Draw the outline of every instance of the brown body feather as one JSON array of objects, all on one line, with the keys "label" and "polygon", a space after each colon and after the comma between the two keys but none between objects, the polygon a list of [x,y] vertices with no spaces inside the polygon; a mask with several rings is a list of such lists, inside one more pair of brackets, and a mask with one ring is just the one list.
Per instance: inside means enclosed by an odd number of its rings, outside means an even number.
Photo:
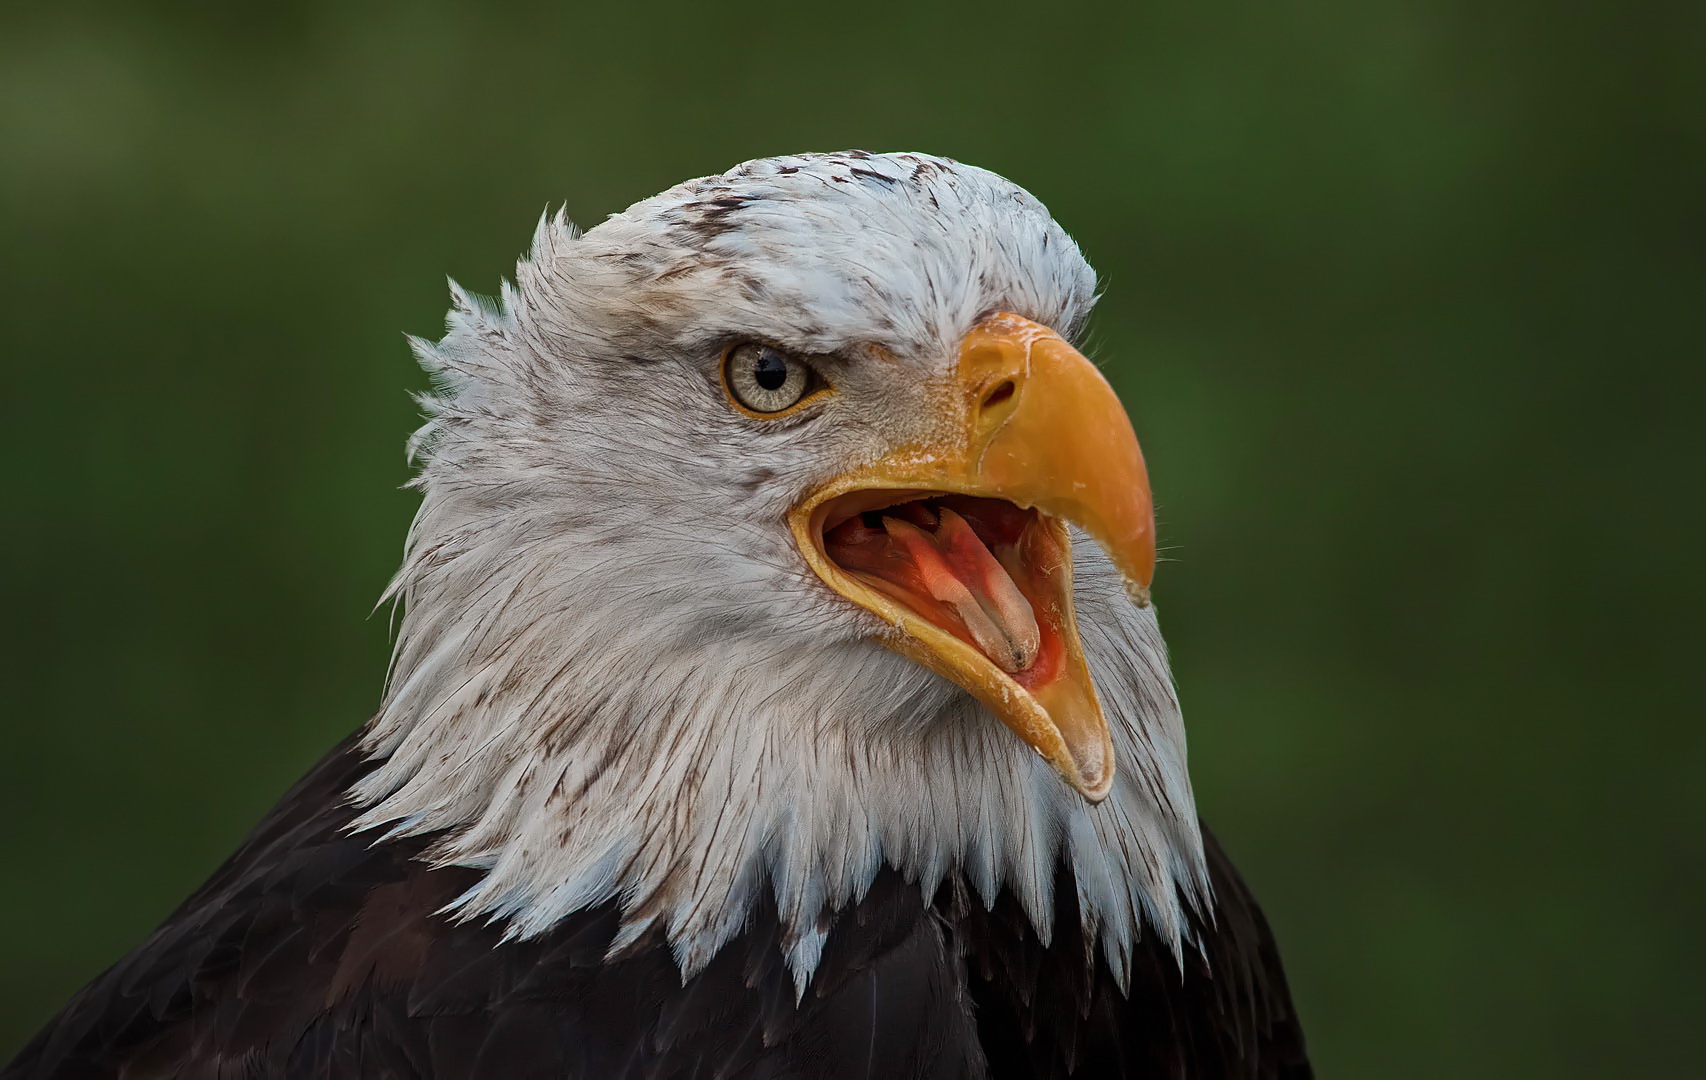
[{"label": "brown body feather", "polygon": [[1070,879],[1063,874],[1054,940],[1045,946],[1010,894],[987,909],[956,881],[930,901],[893,872],[884,872],[859,904],[835,917],[822,962],[799,1003],[782,957],[773,909],[761,906],[742,934],[684,986],[665,944],[649,939],[616,961],[605,958],[619,918],[609,906],[571,915],[545,936],[504,942],[500,926],[455,922],[437,913],[478,878],[476,870],[430,868],[416,858],[427,841],[350,836],[344,792],[368,767],[346,740],[285,797],[226,864],[139,947],[92,982],[0,1073],[2,1080],[90,1077],[270,1078],[781,1077],[799,1078],[1118,1077],[1296,1078],[1309,1076],[1302,1039],[1267,925],[1225,856],[1205,833],[1217,907],[1212,925],[1194,926],[1203,948],[1186,950],[1183,968],[1155,933],[1138,940],[1128,996],[1084,941]]}]

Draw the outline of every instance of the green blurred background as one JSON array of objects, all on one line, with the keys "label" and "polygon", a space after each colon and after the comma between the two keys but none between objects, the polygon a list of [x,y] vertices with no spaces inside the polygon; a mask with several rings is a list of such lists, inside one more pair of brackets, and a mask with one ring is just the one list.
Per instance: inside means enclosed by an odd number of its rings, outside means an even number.
[{"label": "green blurred background", "polygon": [[285,786],[376,704],[388,650],[387,619],[368,614],[396,560],[415,499],[399,490],[418,374],[400,332],[437,334],[448,275],[493,292],[548,203],[586,224],[677,181],[769,153],[852,147],[940,152],[1005,173],[1046,201],[1104,275],[1094,345],[1133,413],[1151,463],[1168,555],[1157,588],[1185,699],[1199,799],[1275,922],[1321,1073],[1338,1077],[1674,1076],[1699,1065],[1706,874],[1703,714],[1684,678],[1698,668],[1699,544],[1684,522],[1700,499],[1705,6],[1406,0],[929,7],[876,1],[818,9],[693,4],[553,5],[539,12],[434,4],[44,4],[3,16],[0,52],[0,333],[5,362],[4,723],[0,770],[0,1059],[83,982],[137,941],[212,869]]}]

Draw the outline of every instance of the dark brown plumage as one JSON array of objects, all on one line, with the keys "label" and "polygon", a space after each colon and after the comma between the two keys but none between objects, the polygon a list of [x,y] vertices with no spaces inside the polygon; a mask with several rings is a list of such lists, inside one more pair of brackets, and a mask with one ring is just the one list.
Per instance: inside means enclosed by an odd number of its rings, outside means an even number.
[{"label": "dark brown plumage", "polygon": [[333,751],[284,797],[227,863],[134,951],[94,980],[2,1071],[3,1080],[87,1077],[686,1078],[1222,1077],[1273,1080],[1310,1076],[1300,1032],[1267,923],[1213,838],[1204,833],[1217,907],[1212,925],[1197,925],[1203,951],[1187,950],[1183,967],[1152,932],[1137,942],[1128,997],[1084,943],[1070,880],[1062,876],[1054,940],[1045,947],[1011,895],[986,910],[963,884],[945,886],[931,902],[893,872],[882,873],[861,903],[835,917],[822,962],[797,1007],[771,909],[760,907],[743,934],[684,986],[666,946],[650,939],[615,961],[604,955],[619,921],[611,906],[572,915],[544,937],[506,943],[498,926],[454,922],[436,913],[478,878],[472,869],[432,869],[415,858],[427,842],[350,836],[344,793],[367,768],[350,739]]}]

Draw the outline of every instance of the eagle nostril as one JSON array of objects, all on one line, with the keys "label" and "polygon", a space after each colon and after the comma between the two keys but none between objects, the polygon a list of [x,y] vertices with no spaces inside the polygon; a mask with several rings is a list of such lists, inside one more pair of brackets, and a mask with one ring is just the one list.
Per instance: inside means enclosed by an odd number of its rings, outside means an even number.
[{"label": "eagle nostril", "polygon": [[1012,397],[1016,389],[1013,381],[1009,379],[1001,382],[986,395],[982,403],[982,410],[986,412],[1005,402]]}]

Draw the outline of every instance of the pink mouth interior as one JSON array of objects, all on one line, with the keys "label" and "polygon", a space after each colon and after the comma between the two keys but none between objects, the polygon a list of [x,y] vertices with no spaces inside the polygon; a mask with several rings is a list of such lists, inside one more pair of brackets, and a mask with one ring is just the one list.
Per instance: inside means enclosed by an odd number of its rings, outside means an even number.
[{"label": "pink mouth interior", "polygon": [[1027,689],[1053,680],[1061,670],[1067,558],[1058,535],[1038,513],[1001,500],[961,495],[932,495],[851,513],[840,521],[831,513],[823,549],[841,569],[973,647]]}]

